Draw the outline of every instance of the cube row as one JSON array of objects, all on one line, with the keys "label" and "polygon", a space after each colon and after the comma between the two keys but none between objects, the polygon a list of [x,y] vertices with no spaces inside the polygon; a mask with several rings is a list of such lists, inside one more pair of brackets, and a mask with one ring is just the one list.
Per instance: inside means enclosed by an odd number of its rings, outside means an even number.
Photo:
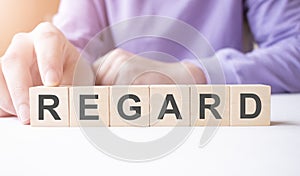
[{"label": "cube row", "polygon": [[157,126],[265,126],[270,125],[270,98],[271,90],[270,86],[262,85],[157,85],[141,86],[103,86],[81,87],[34,87],[30,88],[30,117],[32,126],[89,126],[93,127],[102,126],[136,126],[140,127]]}]

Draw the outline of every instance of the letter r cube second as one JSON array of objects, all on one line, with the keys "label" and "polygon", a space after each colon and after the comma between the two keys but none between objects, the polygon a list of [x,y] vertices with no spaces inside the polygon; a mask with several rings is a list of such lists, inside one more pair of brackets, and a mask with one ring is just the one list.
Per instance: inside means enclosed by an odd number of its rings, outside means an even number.
[{"label": "letter r cube second", "polygon": [[48,127],[69,127],[69,92],[68,87],[57,87],[53,88],[49,87],[44,87],[34,87],[30,88],[30,106],[35,108],[30,108],[31,126]]}]

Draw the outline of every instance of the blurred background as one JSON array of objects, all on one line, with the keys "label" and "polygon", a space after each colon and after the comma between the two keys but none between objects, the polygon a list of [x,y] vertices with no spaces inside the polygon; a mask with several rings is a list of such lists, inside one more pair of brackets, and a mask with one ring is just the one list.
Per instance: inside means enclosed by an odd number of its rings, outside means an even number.
[{"label": "blurred background", "polygon": [[14,34],[21,32],[28,32],[32,30],[36,25],[43,21],[51,21],[51,18],[56,14],[59,4],[59,0],[0,0],[0,56],[2,56],[7,48]]}]

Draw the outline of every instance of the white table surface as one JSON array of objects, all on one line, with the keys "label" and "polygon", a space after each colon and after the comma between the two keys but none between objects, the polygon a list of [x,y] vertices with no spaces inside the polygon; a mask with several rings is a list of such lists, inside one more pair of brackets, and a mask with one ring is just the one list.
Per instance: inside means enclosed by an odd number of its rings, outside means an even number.
[{"label": "white table surface", "polygon": [[[0,119],[0,176],[17,175],[29,175],[33,176],[50,175],[118,175],[167,175],[231,175],[247,175],[251,176],[258,175],[271,175],[300,176],[300,94],[291,94],[289,95],[278,95],[272,96],[272,126],[268,127],[220,127],[213,139],[204,148],[199,148],[199,142],[203,127],[197,127],[183,145],[170,154],[160,159],[148,162],[140,163],[130,163],[113,159],[94,148],[84,136],[79,128],[37,128],[21,125],[16,118],[4,118]],[[110,128],[123,136],[131,135],[133,130],[137,132],[152,134],[164,133],[170,129],[167,128],[121,128]]]}]

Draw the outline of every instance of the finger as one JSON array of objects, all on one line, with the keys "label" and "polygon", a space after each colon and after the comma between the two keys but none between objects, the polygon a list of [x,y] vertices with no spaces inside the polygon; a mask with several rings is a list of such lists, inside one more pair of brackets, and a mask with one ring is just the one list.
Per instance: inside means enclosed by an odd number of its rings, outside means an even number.
[{"label": "finger", "polygon": [[96,85],[101,85],[101,81],[103,76],[108,72],[109,68],[108,66],[111,64],[111,57],[110,59],[111,52],[110,52],[96,60],[93,64],[93,69],[94,73],[96,76]]},{"label": "finger", "polygon": [[[88,63],[85,59],[81,58],[80,60],[80,54],[77,48],[75,48],[68,40],[65,45],[63,63],[64,61],[63,68],[63,75],[61,83],[63,85],[73,85],[74,78],[75,75],[78,74],[78,70],[80,70],[82,69],[85,75],[88,75],[88,73],[91,73],[92,77],[92,81],[94,80],[94,76],[90,63]],[[74,69],[78,69],[77,71]]]},{"label": "finger", "polygon": [[59,30],[50,23],[42,23],[35,28],[35,30],[31,33],[33,36],[34,46],[38,65],[41,77],[44,85],[49,86],[57,86],[61,83],[63,75],[64,56],[67,40]]},{"label": "finger", "polygon": [[125,61],[128,61],[125,55],[121,55],[123,56],[119,56],[116,58],[110,59],[114,61],[106,64],[108,65],[104,65],[102,66],[107,68],[107,71],[100,76],[99,74],[100,79],[100,83],[103,85],[114,85],[119,73],[120,73],[121,69],[125,69],[127,62]]},{"label": "finger", "polygon": [[0,117],[9,117],[13,116],[13,115],[5,111],[0,108]]},{"label": "finger", "polygon": [[104,68],[106,68],[102,66],[106,65],[107,62],[112,62],[112,60],[111,59],[116,57],[116,56],[124,54],[126,51],[122,49],[119,48],[112,50],[107,53],[103,56],[97,59],[93,64],[93,69],[98,71],[99,67]]},{"label": "finger", "polygon": [[30,66],[34,63],[33,59],[34,55],[33,54],[34,52],[32,42],[27,34],[17,34],[14,38],[2,59],[2,66],[3,74],[5,78],[7,85],[14,107],[17,112],[17,114],[21,121],[25,124],[29,124],[29,87],[33,86],[30,71]]},{"label": "finger", "polygon": [[0,103],[0,108],[4,110],[4,111],[14,115],[16,115],[16,113],[10,96],[9,92],[7,88],[6,82],[3,75],[2,68],[1,57],[0,60],[0,92],[1,96]]},{"label": "finger", "polygon": [[97,63],[98,65],[99,63],[98,68],[96,74],[96,83],[107,85],[109,85],[113,84],[113,80],[114,80],[119,70],[121,64],[128,59],[134,55],[122,49],[119,49],[119,48],[110,52],[101,58],[102,60]]}]

